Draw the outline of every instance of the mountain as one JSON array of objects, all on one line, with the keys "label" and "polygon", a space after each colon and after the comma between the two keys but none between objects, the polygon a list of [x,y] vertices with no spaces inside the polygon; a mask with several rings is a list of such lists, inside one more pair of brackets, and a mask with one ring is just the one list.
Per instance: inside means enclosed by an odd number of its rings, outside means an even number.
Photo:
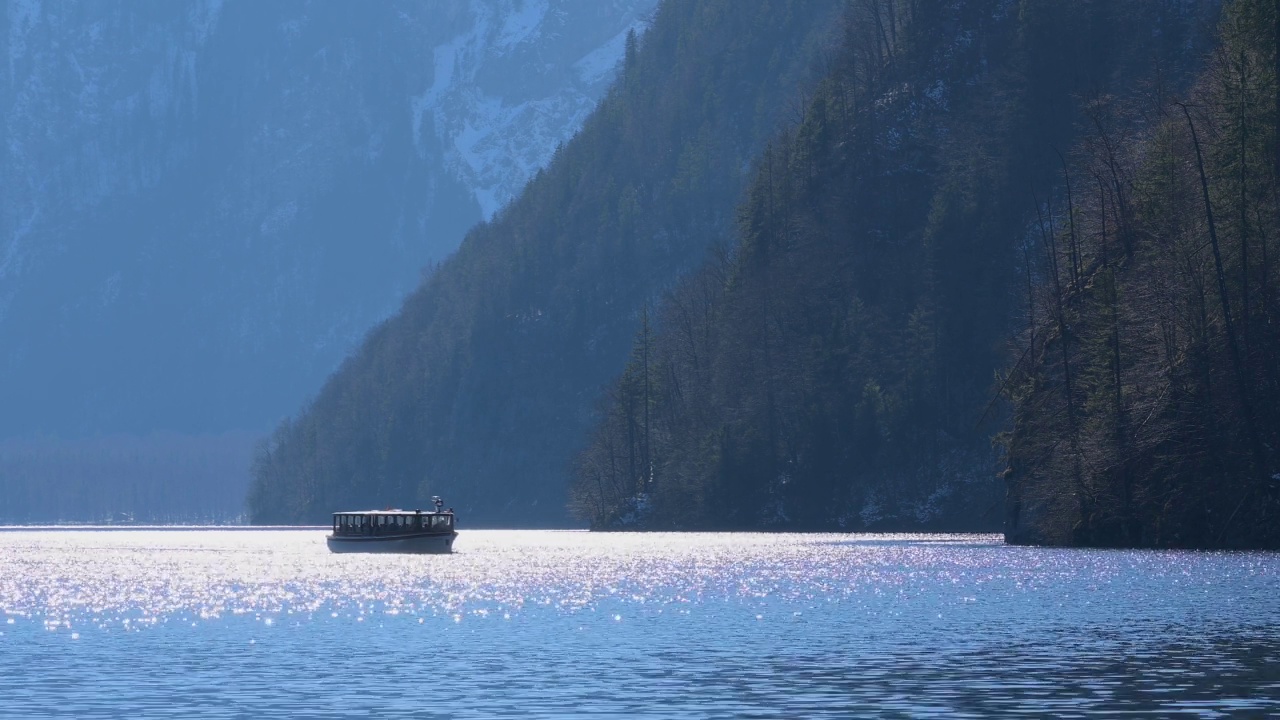
[{"label": "mountain", "polygon": [[646,33],[625,40],[623,73],[573,140],[565,144],[515,201],[472,232],[411,296],[398,314],[377,327],[308,405],[279,428],[257,451],[250,507],[253,522],[324,521],[336,507],[396,504],[411,507],[441,494],[473,524],[564,524],[568,466],[583,444],[600,391],[624,361],[644,306],[700,261],[708,247],[729,235],[736,201],[749,175],[750,165],[816,73],[841,6],[833,0],[711,0],[662,3]]},{"label": "mountain", "polygon": [[32,448],[47,448],[51,437],[208,435],[264,431],[305,401],[375,323],[391,315],[430,268],[454,250],[469,227],[494,215],[581,125],[613,79],[628,33],[647,26],[655,0],[526,0],[352,3],[169,1],[66,3],[8,0],[0,17],[6,64],[0,74],[0,378],[0,437],[38,437]]},{"label": "mountain", "polygon": [[1009,418],[993,379],[1006,370],[1010,341],[1026,323],[1026,242],[1035,243],[1037,208],[1063,176],[1057,149],[1069,149],[1086,135],[1100,97],[1138,98],[1187,87],[1209,47],[1217,5],[1178,2],[1088,3],[918,1],[850,3],[844,16],[842,40],[810,100],[795,113],[792,125],[756,160],[754,178],[738,210],[732,244],[668,293],[643,323],[622,374],[610,387],[589,445],[576,461],[571,498],[576,514],[594,527],[632,529],[763,529],[859,531],[998,530],[1002,524],[1002,461],[991,440]]},{"label": "mountain", "polygon": [[513,2],[469,2],[353,4],[169,2],[63,4],[13,1],[6,6],[7,70],[0,78],[5,139],[0,212],[0,341],[5,371],[0,377],[0,432],[200,431],[268,427],[311,393],[372,324],[390,314],[420,279],[421,269],[451,253],[469,226],[495,213],[580,125],[610,81],[628,30],[643,27],[652,2]]}]

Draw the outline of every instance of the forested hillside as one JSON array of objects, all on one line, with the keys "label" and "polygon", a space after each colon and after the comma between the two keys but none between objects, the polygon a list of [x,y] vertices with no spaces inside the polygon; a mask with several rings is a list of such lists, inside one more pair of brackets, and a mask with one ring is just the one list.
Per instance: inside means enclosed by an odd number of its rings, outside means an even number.
[{"label": "forested hillside", "polygon": [[[574,467],[572,502],[578,516],[601,528],[997,529],[1003,517],[998,453],[990,444],[1008,411],[993,400],[1011,342],[1027,311],[1028,256],[1040,252],[1035,213],[1063,177],[1058,151],[1070,149],[1109,97],[1148,97],[1185,88],[1206,50],[1218,11],[1212,2],[936,2],[847,2],[842,47],[796,123],[757,159],[755,177],[738,211],[735,240],[671,292],[644,319],[625,370],[609,391],[591,442]],[[1137,128],[1145,119],[1134,117],[1118,125]]]},{"label": "forested hillside", "polygon": [[1062,192],[1042,208],[1043,242],[1034,242],[1037,272],[1030,325],[1019,340],[1019,359],[1006,380],[1015,420],[1008,439],[1008,540],[1023,543],[1207,547],[1280,547],[1280,222],[1279,55],[1280,15],[1273,0],[1237,0],[1226,5],[1217,49],[1191,93],[1099,98],[1089,106],[1087,135],[1063,168]]},{"label": "forested hillside", "polygon": [[445,495],[470,523],[562,524],[565,520],[566,476],[573,454],[581,448],[600,389],[624,362],[644,305],[681,272],[695,267],[712,241],[727,238],[750,165],[787,112],[802,107],[797,94],[820,69],[821,51],[841,5],[835,0],[710,0],[664,3],[643,38],[629,38],[622,76],[581,130],[511,205],[470,233],[456,253],[436,269],[394,317],[377,328],[298,416],[283,423],[256,453],[249,507],[254,522],[317,521],[338,507],[396,504],[412,507],[434,494]]}]

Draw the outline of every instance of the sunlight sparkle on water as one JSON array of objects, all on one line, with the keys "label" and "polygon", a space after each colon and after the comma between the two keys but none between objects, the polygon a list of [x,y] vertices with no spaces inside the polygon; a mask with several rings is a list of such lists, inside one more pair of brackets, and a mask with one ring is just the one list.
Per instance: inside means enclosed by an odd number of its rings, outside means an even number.
[{"label": "sunlight sparkle on water", "polygon": [[309,620],[367,615],[420,615],[465,618],[511,617],[532,607],[566,613],[595,612],[602,603],[662,607],[717,602],[749,603],[770,598],[829,602],[871,593],[891,593],[904,600],[942,576],[970,587],[1004,579],[962,555],[948,557],[946,545],[904,545],[848,544],[846,536],[808,536],[802,545],[779,535],[656,535],[475,531],[465,534],[453,556],[331,555],[324,549],[321,532],[171,531],[0,532],[0,607],[13,625],[15,617],[104,628],[163,623],[172,619],[212,621],[231,616],[297,615]]},{"label": "sunlight sparkle on water", "polygon": [[[414,688],[435,687],[433,698],[457,718],[537,714],[641,714],[658,697],[662,717],[719,715],[842,716],[854,702],[905,715],[988,713],[1034,716],[1085,709],[1200,714],[1280,711],[1280,583],[1280,555],[1261,553],[1202,553],[1059,550],[1006,547],[992,536],[715,534],[591,534],[578,531],[462,531],[453,556],[330,555],[319,530],[8,530],[0,532],[0,696],[25,698],[14,712],[61,706],[69,717],[162,716],[179,697],[181,716],[233,717],[246,710],[290,710],[303,697],[314,716],[327,715],[353,694],[382,699],[361,711],[398,716],[417,702]],[[71,702],[59,688],[85,687]],[[421,658],[421,662],[387,663],[387,657]]]}]

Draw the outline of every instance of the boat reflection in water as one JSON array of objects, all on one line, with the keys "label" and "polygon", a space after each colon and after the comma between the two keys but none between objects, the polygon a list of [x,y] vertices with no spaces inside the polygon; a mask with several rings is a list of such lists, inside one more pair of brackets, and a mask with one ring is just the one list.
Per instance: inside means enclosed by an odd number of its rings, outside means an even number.
[{"label": "boat reflection in water", "polygon": [[331,552],[451,553],[453,543],[457,536],[453,509],[442,510],[443,502],[438,498],[434,498],[436,510],[432,511],[391,509],[338,512],[333,514],[332,533],[325,538]]}]

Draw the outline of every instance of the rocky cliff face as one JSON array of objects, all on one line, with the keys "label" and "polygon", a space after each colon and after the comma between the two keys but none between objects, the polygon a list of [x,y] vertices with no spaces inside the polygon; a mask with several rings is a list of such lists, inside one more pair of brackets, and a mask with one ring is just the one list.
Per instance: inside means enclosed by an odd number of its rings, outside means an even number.
[{"label": "rocky cliff face", "polygon": [[470,225],[492,216],[578,127],[611,80],[629,29],[642,29],[656,0],[526,0],[351,3],[157,1],[72,3],[9,0],[0,19],[6,63],[0,70],[0,403],[0,436],[39,432],[67,435],[164,430],[196,433],[265,428],[296,408],[372,325],[390,314],[431,264],[451,251]]}]

